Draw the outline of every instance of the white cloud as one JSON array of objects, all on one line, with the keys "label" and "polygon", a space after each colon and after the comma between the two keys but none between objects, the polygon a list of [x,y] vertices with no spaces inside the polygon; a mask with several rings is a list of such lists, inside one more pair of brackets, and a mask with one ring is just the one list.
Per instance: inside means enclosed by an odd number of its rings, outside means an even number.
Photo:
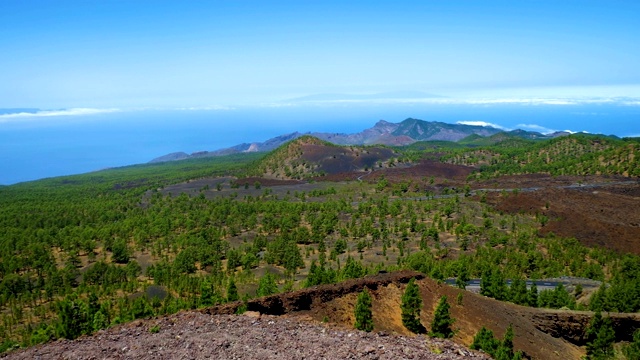
[{"label": "white cloud", "polygon": [[462,103],[480,105],[503,104],[537,105],[575,105],[580,103],[580,101],[569,99],[538,98],[483,98],[479,99],[465,99],[461,100]]},{"label": "white cloud", "polygon": [[8,122],[13,120],[22,119],[49,117],[74,116],[85,115],[93,115],[97,114],[118,112],[122,110],[118,109],[108,109],[86,108],[70,108],[72,109],[52,110],[41,110],[34,112],[22,112],[16,113],[0,114],[0,122]]},{"label": "white cloud", "polygon": [[[616,104],[634,106],[640,105],[640,99],[636,98],[566,98],[544,97],[466,97],[461,98],[449,97],[435,97],[433,98],[409,98],[405,99],[401,98],[381,99],[339,99],[308,101],[303,102],[306,105],[326,106],[337,105],[362,104],[416,104],[469,105],[512,105],[535,106],[541,105],[566,106],[592,104]],[[280,104],[271,106],[294,106],[300,104],[286,101]]]},{"label": "white cloud", "polygon": [[496,124],[483,121],[458,121],[457,124],[464,125],[480,126],[491,127],[501,129],[505,129],[505,128],[501,126]]},{"label": "white cloud", "polygon": [[539,132],[543,134],[548,134],[556,132],[557,130],[550,129],[536,124],[520,124],[516,125],[517,128],[525,130],[529,130]]}]

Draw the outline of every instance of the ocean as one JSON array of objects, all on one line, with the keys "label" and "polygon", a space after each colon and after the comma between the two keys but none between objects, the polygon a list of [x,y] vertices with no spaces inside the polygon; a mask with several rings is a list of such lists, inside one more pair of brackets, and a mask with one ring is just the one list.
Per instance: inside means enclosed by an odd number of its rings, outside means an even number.
[{"label": "ocean", "polygon": [[0,122],[0,184],[6,185],[48,177],[81,173],[113,167],[144,163],[163,155],[177,151],[191,152],[226,148],[240,143],[264,141],[276,136],[293,132],[321,132],[354,133],[371,127],[379,120],[398,122],[410,117],[431,121],[454,123],[460,121],[480,121],[501,126],[507,129],[522,128],[526,130],[569,130],[623,136],[640,136],[640,106],[603,104],[559,105],[483,104],[479,105],[461,104],[345,104],[341,106],[290,106],[245,108],[222,110],[138,110],[85,115],[20,118]]}]

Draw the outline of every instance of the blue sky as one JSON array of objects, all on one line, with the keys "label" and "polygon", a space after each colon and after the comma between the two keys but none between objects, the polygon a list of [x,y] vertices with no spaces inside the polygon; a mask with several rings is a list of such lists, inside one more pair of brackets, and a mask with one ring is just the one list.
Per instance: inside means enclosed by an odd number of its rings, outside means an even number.
[{"label": "blue sky", "polygon": [[515,1],[265,1],[127,1],[1,0],[0,5],[0,108],[31,107],[46,109],[77,108],[204,107],[274,104],[290,98],[321,93],[370,93],[404,91],[420,91],[457,98],[554,97],[640,97],[640,2],[611,0]]}]

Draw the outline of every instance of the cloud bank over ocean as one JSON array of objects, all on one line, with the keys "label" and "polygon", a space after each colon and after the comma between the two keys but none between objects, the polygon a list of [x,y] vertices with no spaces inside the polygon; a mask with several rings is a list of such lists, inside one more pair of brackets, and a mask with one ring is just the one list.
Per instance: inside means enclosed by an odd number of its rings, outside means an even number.
[{"label": "cloud bank over ocean", "polygon": [[571,133],[577,133],[576,131],[570,130],[558,130],[552,129],[536,124],[518,124],[513,128],[509,128],[493,123],[482,121],[458,121],[455,123],[463,125],[484,126],[491,127],[507,131],[518,129],[538,132],[546,135],[561,131]]},{"label": "cloud bank over ocean", "polygon": [[[329,97],[314,95],[274,102],[243,106],[223,105],[213,105],[160,108],[154,107],[121,108],[115,107],[104,108],[86,107],[78,107],[62,109],[0,109],[0,123],[46,118],[80,116],[87,116],[111,113],[138,111],[229,111],[247,108],[303,108],[365,106],[415,106],[419,105],[432,106],[514,106],[553,106],[566,107],[586,105],[603,105],[622,106],[635,108],[640,106],[640,97],[490,97],[454,97],[440,96],[425,94],[423,98],[419,92],[405,92],[408,96],[402,97],[395,93],[387,93],[358,95],[350,94],[333,94]],[[491,126],[502,129],[499,125],[481,120],[474,121],[468,120],[469,125],[475,122],[483,126]],[[395,96],[384,96],[391,94]]]},{"label": "cloud bank over ocean", "polygon": [[453,98],[443,97],[421,98],[384,98],[362,99],[352,99],[344,97],[346,99],[316,100],[318,101],[295,101],[295,100],[265,105],[273,107],[311,105],[334,105],[357,104],[416,104],[469,105],[499,105],[503,104],[508,105],[556,105],[560,106],[579,105],[598,104],[640,106],[640,98],[617,97],[607,98],[556,98],[544,97],[520,98],[516,97],[512,98]]},{"label": "cloud bank over ocean", "polygon": [[69,108],[71,109],[49,110],[23,111],[0,114],[0,123],[4,122],[8,122],[13,120],[26,119],[49,117],[76,116],[82,116],[120,112],[120,109],[112,108],[108,109],[86,108]]},{"label": "cloud bank over ocean", "polygon": [[482,121],[457,121],[456,123],[461,125],[465,125],[480,126],[491,127],[499,129],[508,130],[502,126],[493,123]]}]

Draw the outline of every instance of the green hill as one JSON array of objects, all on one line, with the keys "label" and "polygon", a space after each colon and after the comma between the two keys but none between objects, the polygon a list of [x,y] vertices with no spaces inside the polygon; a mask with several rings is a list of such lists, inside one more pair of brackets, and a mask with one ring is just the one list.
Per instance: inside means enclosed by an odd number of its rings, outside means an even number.
[{"label": "green hill", "polygon": [[599,135],[575,134],[553,139],[536,142],[513,138],[499,142],[493,145],[471,150],[459,150],[448,155],[443,159],[452,163],[481,167],[482,176],[497,176],[507,174],[540,173],[546,173],[554,175],[607,175],[640,176],[640,167],[638,161],[640,149],[640,141],[629,139],[623,140],[616,138]]},{"label": "green hill", "polygon": [[254,175],[273,177],[283,179],[299,179],[315,177],[325,175],[356,171],[365,171],[377,167],[381,167],[385,163],[397,155],[392,149],[381,146],[338,146],[308,135],[291,141],[268,154],[265,158],[260,161],[255,168]]}]

